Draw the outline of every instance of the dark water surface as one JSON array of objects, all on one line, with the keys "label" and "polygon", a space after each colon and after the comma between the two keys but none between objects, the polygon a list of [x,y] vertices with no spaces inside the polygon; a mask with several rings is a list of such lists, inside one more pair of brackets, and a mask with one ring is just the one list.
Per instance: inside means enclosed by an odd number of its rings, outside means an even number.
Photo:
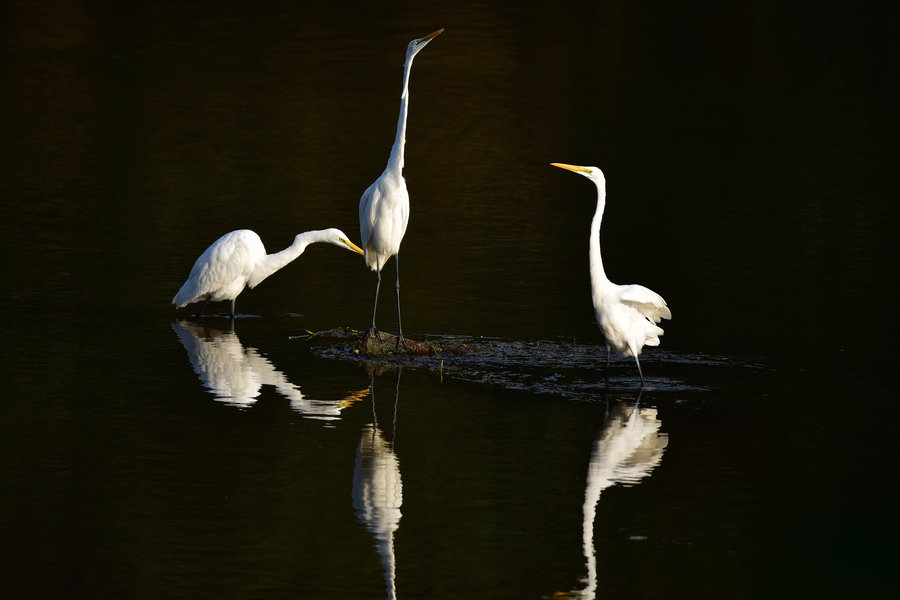
[{"label": "dark water surface", "polygon": [[[771,2],[700,6],[629,2],[326,5],[286,2],[9,2],[0,7],[1,246],[3,261],[0,465],[0,595],[19,598],[638,598],[881,597],[896,586],[898,523],[890,486],[898,467],[895,336],[897,203],[898,9],[834,3],[808,10]],[[351,253],[320,245],[237,301],[239,317],[232,326],[221,303],[200,321],[168,304],[201,251],[227,230],[254,228],[271,251],[288,245],[298,231],[338,226],[358,241],[358,198],[384,167],[395,131],[405,45],[442,26],[447,29],[416,58],[411,81],[406,170],[413,209],[403,248],[403,329],[415,338],[478,346],[466,356],[365,364],[339,339],[298,336],[335,327],[365,327],[370,317],[375,276]],[[606,271],[616,283],[640,282],[664,295],[673,311],[660,347],[641,356],[648,384],[638,399],[633,363],[614,356],[606,384],[603,343],[590,306],[586,236],[596,200],[591,184],[548,165],[553,161],[601,166],[610,189],[602,239]],[[391,286],[385,285],[378,317],[384,330],[396,327]]]}]

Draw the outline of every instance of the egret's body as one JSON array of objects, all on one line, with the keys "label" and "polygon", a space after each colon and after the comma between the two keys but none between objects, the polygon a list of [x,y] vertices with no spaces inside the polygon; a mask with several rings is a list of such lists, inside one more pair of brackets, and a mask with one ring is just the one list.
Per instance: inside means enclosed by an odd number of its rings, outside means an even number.
[{"label": "egret's body", "polygon": [[399,249],[407,228],[410,210],[409,196],[403,174],[406,127],[409,102],[409,78],[413,59],[432,39],[441,33],[443,29],[409,42],[404,67],[400,111],[395,139],[386,168],[378,178],[361,196],[359,210],[361,241],[367,265],[376,273],[376,290],[371,327],[371,331],[376,331],[375,320],[382,270],[388,259],[395,256],[396,280],[395,286],[398,312],[398,350],[402,339],[402,322],[400,314],[399,279]]},{"label": "egret's body", "polygon": [[643,386],[644,380],[638,357],[644,346],[658,346],[664,330],[656,324],[663,318],[670,319],[671,313],[664,299],[657,293],[641,285],[619,285],[610,281],[604,272],[600,244],[600,229],[606,201],[605,177],[599,168],[578,166],[559,163],[551,163],[555,166],[575,172],[588,178],[596,185],[598,193],[597,207],[591,225],[589,252],[592,298],[598,324],[606,340],[608,350],[613,349],[625,357],[634,356]]},{"label": "egret's body", "polygon": [[231,316],[234,317],[236,297],[247,287],[252,289],[268,277],[300,256],[310,243],[327,242],[363,254],[362,249],[353,244],[342,231],[333,228],[297,234],[292,245],[279,252],[268,255],[259,236],[253,231],[244,229],[233,231],[224,235],[206,249],[195,262],[188,278],[172,301],[178,308],[199,301],[204,302],[197,314],[201,313],[209,301],[231,300]]}]

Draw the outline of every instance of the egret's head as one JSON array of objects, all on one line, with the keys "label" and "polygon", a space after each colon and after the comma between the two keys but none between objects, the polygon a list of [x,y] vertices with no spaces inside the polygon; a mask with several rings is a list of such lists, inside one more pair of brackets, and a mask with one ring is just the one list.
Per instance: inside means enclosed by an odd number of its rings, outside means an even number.
[{"label": "egret's head", "polygon": [[598,184],[605,184],[605,178],[603,172],[598,167],[590,166],[589,167],[560,163],[551,163],[551,165],[577,173],[590,179]]},{"label": "egret's head", "polygon": [[362,255],[365,254],[363,250],[352,242],[351,242],[349,237],[345,233],[338,229],[331,229],[329,231],[331,238],[329,241],[334,244]]},{"label": "egret's head", "polygon": [[363,250],[354,244],[344,232],[336,228],[310,231],[298,234],[295,239],[295,243],[299,241],[304,241],[304,246],[311,243],[322,242],[326,242],[362,255],[364,254]]},{"label": "egret's head", "polygon": [[420,51],[433,39],[443,32],[444,28],[442,28],[424,37],[413,40],[409,43],[407,51],[407,57],[411,58]]}]

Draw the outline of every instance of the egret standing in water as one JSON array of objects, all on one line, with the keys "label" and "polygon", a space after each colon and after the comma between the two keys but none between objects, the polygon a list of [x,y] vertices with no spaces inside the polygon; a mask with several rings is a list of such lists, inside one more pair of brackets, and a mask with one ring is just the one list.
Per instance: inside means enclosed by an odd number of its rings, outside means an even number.
[{"label": "egret standing in water", "polygon": [[361,241],[366,262],[372,271],[376,271],[376,290],[371,327],[368,334],[378,333],[375,323],[382,268],[391,256],[395,257],[396,280],[395,285],[398,313],[397,352],[403,340],[399,288],[399,248],[407,228],[409,216],[409,196],[403,174],[405,137],[409,98],[409,78],[414,57],[433,39],[444,30],[440,29],[422,38],[413,40],[408,45],[404,67],[400,111],[396,135],[387,166],[382,174],[362,195],[359,206]]},{"label": "egret standing in water", "polygon": [[643,346],[658,346],[664,330],[656,325],[662,318],[671,319],[671,313],[664,300],[660,295],[645,287],[637,284],[625,285],[614,284],[607,277],[603,267],[600,244],[600,229],[606,201],[605,177],[599,168],[556,163],[550,163],[554,166],[572,171],[589,179],[596,185],[598,194],[597,207],[592,221],[589,242],[589,259],[593,302],[598,324],[606,340],[607,348],[607,379],[609,363],[609,349],[613,348],[624,357],[634,356],[643,387],[644,381],[638,357]]},{"label": "egret standing in water", "polygon": [[231,317],[235,318],[235,299],[247,287],[253,288],[267,278],[300,256],[310,243],[327,242],[363,255],[363,250],[351,242],[348,236],[338,229],[332,228],[301,233],[296,236],[292,245],[277,253],[267,254],[261,239],[255,232],[245,229],[233,231],[224,235],[206,249],[195,262],[188,278],[172,301],[178,308],[203,300],[203,304],[196,315],[201,314],[209,301],[231,300]]}]

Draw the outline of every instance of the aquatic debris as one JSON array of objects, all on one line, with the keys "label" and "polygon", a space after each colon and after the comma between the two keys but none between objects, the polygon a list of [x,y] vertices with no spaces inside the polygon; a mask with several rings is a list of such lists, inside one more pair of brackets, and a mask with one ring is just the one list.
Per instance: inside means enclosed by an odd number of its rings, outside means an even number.
[{"label": "aquatic debris", "polygon": [[311,339],[315,337],[332,338],[342,339],[351,338],[357,338],[364,332],[348,327],[337,327],[331,329],[313,332],[315,331],[306,330],[305,334],[295,335],[289,336],[289,339]]},{"label": "aquatic debris", "polygon": [[[468,336],[427,334],[422,341],[411,341],[407,352],[396,353],[396,336],[382,332],[380,341],[373,335],[371,350],[367,351],[364,345],[365,332],[346,328],[309,333],[306,338],[312,340],[310,348],[313,353],[323,358],[361,361],[391,368],[401,365],[433,371],[443,383],[449,379],[489,385],[503,389],[584,399],[600,399],[609,390],[631,390],[635,388],[632,360],[613,355],[610,361],[610,374],[606,374],[606,350],[601,345],[580,343],[573,340],[540,340],[520,341],[478,336],[474,338]],[[727,358],[692,353],[688,354],[654,349],[643,356],[654,366],[647,388],[659,391],[703,391],[715,386],[721,375],[718,368],[725,368],[732,378],[734,370],[757,370],[758,365]]]},{"label": "aquatic debris", "polygon": [[354,355],[379,358],[390,357],[423,357],[458,356],[479,350],[479,346],[468,343],[456,338],[437,339],[424,342],[405,337],[398,350],[396,336],[386,332],[379,332],[373,335],[371,331],[364,332],[347,327],[340,327],[327,330],[314,332],[307,330],[306,334],[291,336],[292,339],[332,338],[346,340],[351,340],[355,341]]},{"label": "aquatic debris", "polygon": [[397,336],[384,332],[375,332],[369,329],[360,341],[358,348],[358,354],[375,357],[382,357],[396,355],[429,356],[437,354],[436,350],[431,345],[419,341],[404,337],[402,344],[398,345],[398,340]]}]

